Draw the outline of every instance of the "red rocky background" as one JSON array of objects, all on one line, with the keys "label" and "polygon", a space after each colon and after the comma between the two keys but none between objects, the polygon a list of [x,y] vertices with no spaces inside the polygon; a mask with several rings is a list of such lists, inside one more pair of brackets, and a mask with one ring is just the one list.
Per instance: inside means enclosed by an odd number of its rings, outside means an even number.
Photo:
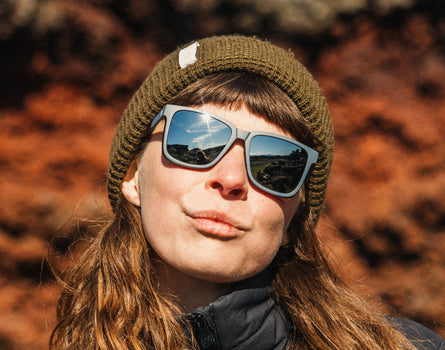
[{"label": "red rocky background", "polygon": [[[445,140],[445,15],[444,5],[439,1],[398,1],[393,7],[390,1],[372,1],[360,7],[333,9],[329,12],[293,10],[303,19],[299,21],[279,17],[286,11],[266,10],[248,1],[222,1],[202,2],[187,1],[97,0],[93,1],[9,0],[1,5],[0,35],[2,79],[0,83],[0,173],[0,349],[31,350],[45,349],[55,321],[55,308],[59,289],[45,256],[51,255],[51,265],[58,270],[71,265],[73,258],[70,246],[85,234],[94,233],[100,221],[109,214],[104,184],[109,145],[120,115],[132,93],[165,53],[193,38],[216,33],[238,32],[266,37],[278,44],[290,48],[317,78],[329,102],[336,132],[336,152],[327,198],[326,209],[319,231],[336,267],[351,285],[385,312],[419,321],[445,337]],[[298,2],[282,1],[282,5]]]}]

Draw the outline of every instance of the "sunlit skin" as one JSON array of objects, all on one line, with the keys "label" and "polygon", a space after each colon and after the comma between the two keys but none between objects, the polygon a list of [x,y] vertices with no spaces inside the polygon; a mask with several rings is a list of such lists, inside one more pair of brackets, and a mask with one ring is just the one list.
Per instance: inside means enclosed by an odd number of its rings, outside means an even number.
[{"label": "sunlit skin", "polygon": [[[140,206],[143,228],[149,243],[163,263],[158,273],[162,286],[165,290],[178,296],[185,310],[206,304],[224,293],[230,283],[248,278],[264,270],[272,261],[281,245],[287,242],[286,230],[299,204],[298,194],[291,198],[281,198],[264,193],[250,184],[245,166],[243,141],[238,140],[221,160],[212,168],[204,170],[185,169],[170,162],[162,154],[162,135],[164,124],[162,120],[154,130],[150,141],[137,165],[126,178],[122,188],[124,195],[131,203]],[[234,123],[237,127],[247,131],[264,131],[292,137],[277,126],[243,108],[233,111],[207,104],[198,108],[220,116]]]}]

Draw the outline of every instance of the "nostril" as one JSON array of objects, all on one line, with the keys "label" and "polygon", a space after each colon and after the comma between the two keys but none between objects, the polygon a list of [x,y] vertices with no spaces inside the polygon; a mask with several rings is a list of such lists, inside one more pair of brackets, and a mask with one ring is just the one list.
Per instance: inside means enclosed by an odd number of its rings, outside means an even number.
[{"label": "nostril", "polygon": [[224,191],[224,189],[223,185],[219,182],[215,181],[216,182],[212,182],[211,187],[213,189],[218,189],[218,190],[226,192],[226,194],[231,196],[236,197],[240,196],[243,192],[243,190],[239,188],[229,189],[226,190],[228,191]]},{"label": "nostril", "polygon": [[221,187],[221,184],[217,182],[213,182],[211,186],[213,189],[217,189]]},{"label": "nostril", "polygon": [[238,189],[233,189],[231,192],[232,195],[236,197],[240,195],[242,192],[242,190]]}]

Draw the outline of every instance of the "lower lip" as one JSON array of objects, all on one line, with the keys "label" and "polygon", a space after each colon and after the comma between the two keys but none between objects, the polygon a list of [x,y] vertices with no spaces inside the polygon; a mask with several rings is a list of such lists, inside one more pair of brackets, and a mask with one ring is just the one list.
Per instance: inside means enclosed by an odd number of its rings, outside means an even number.
[{"label": "lower lip", "polygon": [[206,235],[217,238],[222,239],[231,239],[236,237],[240,235],[242,231],[239,229],[227,223],[211,219],[203,218],[191,218],[193,224],[198,231]]}]

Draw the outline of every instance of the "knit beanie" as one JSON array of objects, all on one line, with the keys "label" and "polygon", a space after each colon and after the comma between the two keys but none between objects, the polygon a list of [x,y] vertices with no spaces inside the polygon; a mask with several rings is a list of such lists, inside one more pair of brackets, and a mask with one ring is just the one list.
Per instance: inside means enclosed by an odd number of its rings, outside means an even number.
[{"label": "knit beanie", "polygon": [[252,37],[230,35],[210,37],[187,44],[173,52],[160,61],[132,97],[124,112],[113,139],[111,148],[107,179],[108,194],[111,205],[115,210],[122,197],[121,186],[128,169],[135,157],[145,134],[152,120],[168,101],[191,83],[210,74],[224,72],[244,72],[257,74],[271,81],[290,97],[300,110],[310,129],[321,145],[317,149],[319,157],[306,184],[306,197],[314,222],[317,222],[323,207],[328,177],[333,155],[333,146],[334,140],[332,124],[327,104],[317,83],[311,75],[291,53],[268,42]]}]

